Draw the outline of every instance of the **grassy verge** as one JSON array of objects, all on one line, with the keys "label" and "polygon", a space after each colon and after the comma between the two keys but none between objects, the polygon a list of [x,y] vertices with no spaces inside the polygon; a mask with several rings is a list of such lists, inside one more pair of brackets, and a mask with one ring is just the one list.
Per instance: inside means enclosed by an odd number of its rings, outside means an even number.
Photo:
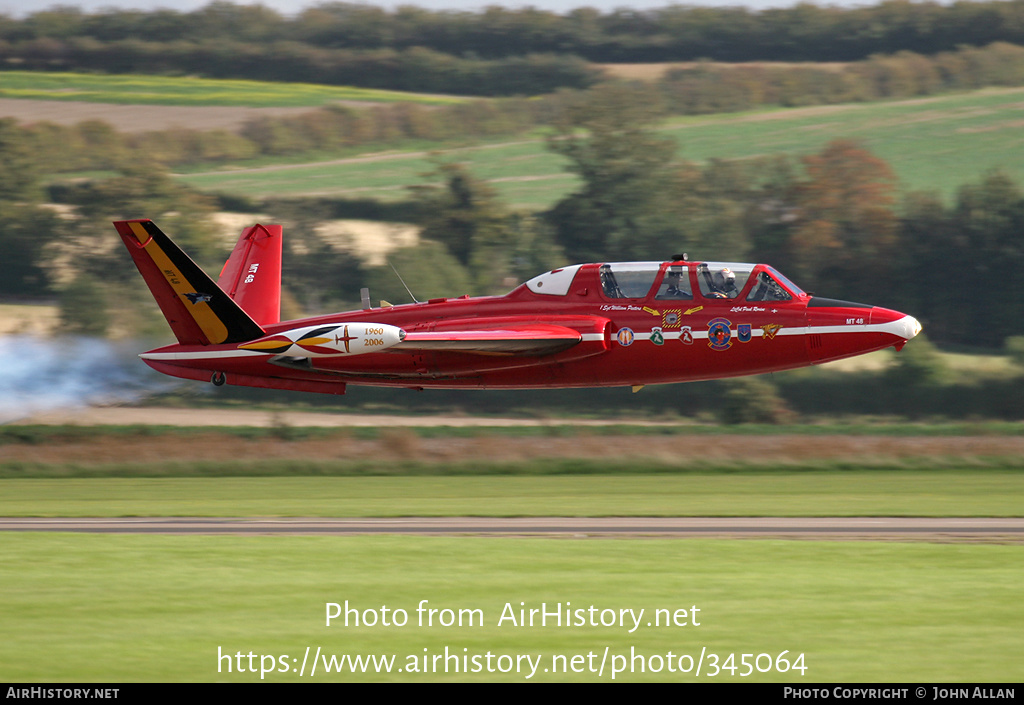
[{"label": "grassy verge", "polygon": [[1024,512],[1024,472],[965,468],[941,471],[909,470],[789,471],[680,472],[668,474],[514,476],[284,477],[126,477],[0,480],[0,516],[118,517],[123,516],[292,516],[303,517],[499,516],[1022,516]]},{"label": "grassy verge", "polygon": [[[592,426],[581,425],[570,419],[550,418],[537,425],[507,426],[403,426],[399,431],[420,438],[563,437],[587,440],[612,436],[667,436],[726,437],[795,435],[810,437],[828,435],[904,437],[995,437],[1024,435],[1024,422],[975,421],[914,423],[888,420],[880,422],[860,421],[843,422],[829,421],[812,424],[746,424],[729,426],[692,423],[654,423],[624,421]],[[225,426],[207,425],[199,427],[136,424],[91,426],[87,425],[12,424],[0,426],[0,445],[48,445],[102,438],[120,439],[131,438],[175,438],[214,434],[229,439],[255,439],[271,437],[294,441],[318,439],[346,439],[375,440],[397,432],[383,421],[381,426],[335,427],[303,426],[301,414],[293,426],[280,408],[267,407],[266,411],[272,423],[277,413],[283,414],[269,426]],[[392,414],[393,410],[353,409],[361,415]],[[247,411],[259,410],[249,405]]]},{"label": "grassy verge", "polygon": [[[613,541],[390,537],[230,537],[15,534],[0,542],[0,676],[9,681],[86,682],[240,681],[263,682],[385,680],[406,682],[481,680],[519,682],[567,680],[612,682],[612,664],[620,669],[614,680],[840,682],[1002,682],[1019,680],[1024,619],[1019,603],[1024,546],[834,542],[617,540]],[[328,673],[320,660],[316,677],[308,675],[318,648],[323,656],[374,655],[390,659],[392,673]],[[582,609],[582,625],[519,622],[520,609],[562,611]],[[343,617],[326,627],[327,603],[346,604],[364,618],[376,616],[376,626],[345,626]],[[743,677],[742,654],[751,654],[765,670]],[[420,626],[416,609],[436,609],[433,626]],[[384,607],[392,623],[408,617],[404,626],[382,626]],[[699,677],[693,665],[704,653]],[[679,621],[666,627],[668,614]]]}]

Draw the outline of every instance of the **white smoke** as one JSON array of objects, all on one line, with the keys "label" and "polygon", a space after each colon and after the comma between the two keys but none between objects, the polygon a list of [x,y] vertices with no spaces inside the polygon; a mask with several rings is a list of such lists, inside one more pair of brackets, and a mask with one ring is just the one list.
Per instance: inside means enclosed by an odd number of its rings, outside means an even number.
[{"label": "white smoke", "polygon": [[45,410],[86,407],[90,405],[133,402],[150,393],[166,390],[170,386],[166,379],[146,366],[136,355],[144,348],[137,343],[120,343],[85,337],[40,338],[28,336],[0,336],[0,423],[7,423]]}]

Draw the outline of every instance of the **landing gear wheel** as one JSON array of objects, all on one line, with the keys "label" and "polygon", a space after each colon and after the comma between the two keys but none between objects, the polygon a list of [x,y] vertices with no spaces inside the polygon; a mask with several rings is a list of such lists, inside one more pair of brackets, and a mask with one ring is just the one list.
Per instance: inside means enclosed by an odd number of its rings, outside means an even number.
[{"label": "landing gear wheel", "polygon": [[224,385],[226,381],[226,375],[222,372],[215,372],[212,376],[210,382],[215,386],[219,387]]}]

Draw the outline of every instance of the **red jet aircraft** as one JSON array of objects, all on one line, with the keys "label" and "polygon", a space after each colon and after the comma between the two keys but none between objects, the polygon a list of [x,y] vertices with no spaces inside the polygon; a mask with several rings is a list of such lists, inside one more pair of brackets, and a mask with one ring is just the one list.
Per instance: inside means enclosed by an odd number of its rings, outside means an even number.
[{"label": "red jet aircraft", "polygon": [[348,384],[415,388],[529,388],[631,386],[704,380],[777,371],[826,362],[891,347],[900,349],[922,329],[917,319],[894,310],[810,296],[773,268],[763,264],[675,261],[570,265],[539,275],[502,296],[439,298],[422,303],[372,308],[365,294],[363,310],[280,322],[281,226],[255,226],[244,230],[216,283],[149,220],[116,221],[115,226],[179,342],[141,354],[144,361],[159,372],[182,378],[265,388],[343,394]]}]

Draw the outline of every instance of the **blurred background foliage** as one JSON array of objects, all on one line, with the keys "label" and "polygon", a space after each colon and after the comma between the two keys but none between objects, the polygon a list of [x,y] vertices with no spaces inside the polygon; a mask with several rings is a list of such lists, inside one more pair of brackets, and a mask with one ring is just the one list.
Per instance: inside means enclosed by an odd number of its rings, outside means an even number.
[{"label": "blurred background foliage", "polygon": [[[675,5],[645,10],[622,8],[605,13],[586,6],[561,14],[532,7],[506,8],[492,5],[479,12],[435,11],[404,5],[391,10],[364,4],[333,2],[310,7],[290,18],[262,6],[215,1],[193,12],[120,10],[113,8],[90,14],[72,6],[58,6],[0,22],[3,57],[16,57],[28,68],[80,67],[109,72],[161,73],[161,69],[240,77],[357,85],[356,78],[402,82],[415,77],[417,84],[392,87],[434,91],[424,73],[448,73],[450,81],[465,82],[484,64],[491,84],[522,84],[533,88],[555,78],[559,70],[572,74],[567,56],[596,63],[690,61],[706,58],[721,61],[849,62],[902,51],[926,55],[1000,42],[1024,45],[1019,1],[958,2],[949,5],[890,0],[871,6],[842,7],[805,4],[759,11],[741,7],[710,8]],[[548,57],[558,57],[562,64],[547,64]],[[495,90],[491,86],[477,85],[475,90]]]}]

